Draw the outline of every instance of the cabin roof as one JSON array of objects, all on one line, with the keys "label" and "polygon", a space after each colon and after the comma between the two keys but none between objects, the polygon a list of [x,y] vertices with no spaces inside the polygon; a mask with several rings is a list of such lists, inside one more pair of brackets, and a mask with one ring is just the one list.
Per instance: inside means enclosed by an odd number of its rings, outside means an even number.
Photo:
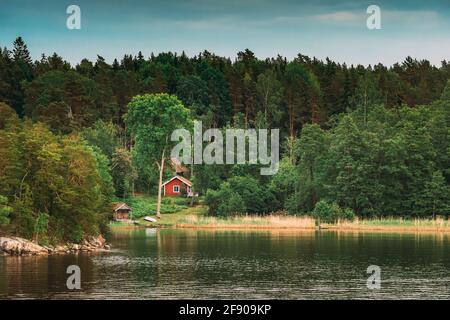
[{"label": "cabin roof", "polygon": [[163,183],[162,186],[163,186],[175,179],[177,179],[181,181],[183,183],[189,186],[190,187],[192,186],[192,182],[189,180],[181,176],[175,175],[175,176]]},{"label": "cabin roof", "polygon": [[116,203],[113,205],[113,209],[114,211],[123,210],[127,210],[131,211],[132,209],[127,204],[123,202],[118,202],[120,203]]}]

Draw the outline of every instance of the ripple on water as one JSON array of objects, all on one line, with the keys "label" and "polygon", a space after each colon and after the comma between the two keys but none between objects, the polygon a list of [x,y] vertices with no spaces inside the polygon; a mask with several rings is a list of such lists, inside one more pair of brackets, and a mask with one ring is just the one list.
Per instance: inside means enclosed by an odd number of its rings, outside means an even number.
[{"label": "ripple on water", "polygon": [[[27,258],[7,257],[0,258],[0,297],[23,299],[29,298],[68,299],[299,299],[439,299],[450,298],[449,279],[450,254],[447,237],[386,235],[380,234],[339,234],[331,232],[275,234],[264,232],[222,232],[183,230],[158,230],[150,234],[140,229],[124,235],[113,235],[111,241],[114,249],[107,254],[55,256],[42,258],[32,257]],[[78,264],[82,271],[82,291],[71,291],[66,288],[66,269],[69,264]],[[366,285],[368,265],[380,265],[382,272],[382,285],[380,290],[369,290]]]}]

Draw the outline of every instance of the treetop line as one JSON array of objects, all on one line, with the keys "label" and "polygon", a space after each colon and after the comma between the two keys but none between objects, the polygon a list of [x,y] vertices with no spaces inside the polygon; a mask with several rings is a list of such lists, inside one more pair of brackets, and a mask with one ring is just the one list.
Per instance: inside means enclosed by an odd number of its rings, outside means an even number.
[{"label": "treetop line", "polygon": [[[177,128],[193,129],[192,119],[200,119],[204,128],[220,128],[224,144],[227,128],[255,129],[259,149],[262,145],[259,134],[267,137],[267,148],[257,154],[244,149],[249,160],[266,155],[272,162],[264,166],[276,168],[276,144],[260,128],[278,128],[282,147],[277,175],[262,175],[259,165],[215,165],[221,162],[215,154],[223,151],[222,162],[227,163],[225,146],[210,144],[221,139],[209,132],[213,139],[205,139],[202,131],[199,139],[191,136],[191,143],[203,142],[196,155],[203,163],[192,165],[194,192],[205,198],[210,214],[226,216],[237,213],[264,214],[281,210],[293,214],[334,212],[330,219],[342,216],[376,217],[380,216],[429,217],[449,214],[450,154],[441,151],[449,149],[450,66],[445,60],[438,68],[426,60],[406,59],[389,67],[379,64],[372,66],[350,65],[300,55],[290,60],[280,56],[260,60],[249,50],[239,51],[235,60],[205,51],[194,57],[168,52],[148,57],[128,55],[109,64],[99,55],[95,62],[85,59],[73,66],[56,54],[33,61],[23,39],[18,37],[11,48],[0,51],[0,111],[0,192],[4,215],[18,234],[31,238],[34,234],[41,239],[50,236],[76,240],[103,227],[111,195],[126,199],[135,193],[155,194],[160,181],[173,176],[173,170],[159,170],[175,144],[166,142]],[[238,138],[233,135],[233,159],[241,154]],[[254,131],[241,132],[249,144],[254,145]],[[205,148],[213,160],[214,165],[205,165]],[[125,119],[136,110],[132,123]],[[72,223],[76,216],[77,226]]]}]

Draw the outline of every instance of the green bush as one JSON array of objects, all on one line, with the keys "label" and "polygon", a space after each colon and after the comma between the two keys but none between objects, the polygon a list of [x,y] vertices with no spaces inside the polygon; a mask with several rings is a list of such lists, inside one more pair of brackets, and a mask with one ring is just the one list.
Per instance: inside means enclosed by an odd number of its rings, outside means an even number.
[{"label": "green bush", "polygon": [[232,214],[241,213],[245,213],[246,211],[246,207],[244,201],[240,195],[236,193],[232,193],[230,197],[225,201],[224,201],[218,206],[217,215],[222,216],[226,216]]},{"label": "green bush", "polygon": [[[218,190],[214,190],[208,189],[206,194],[205,201],[208,206],[209,210],[209,214],[214,215],[227,216],[232,214],[241,213],[243,212],[242,209],[246,209],[234,204],[229,205],[229,200],[233,198],[233,203],[241,202],[242,198],[238,200],[239,195],[234,194],[228,182],[224,182]],[[240,211],[235,211],[237,209]]]},{"label": "green bush", "polygon": [[0,195],[0,226],[9,224],[10,221],[9,216],[12,211],[12,208],[7,205],[8,203],[8,199],[5,197]]},{"label": "green bush", "polygon": [[343,209],[336,203],[330,203],[324,200],[320,200],[316,205],[312,213],[313,217],[315,218],[320,222],[330,223],[334,223],[340,220],[353,220],[355,215],[353,210],[347,208]]},{"label": "green bush", "polygon": [[71,232],[68,238],[69,241],[73,243],[81,243],[81,242],[84,238],[85,237],[85,233],[84,233],[82,228],[81,227],[77,227],[76,229]]},{"label": "green bush", "polygon": [[209,189],[206,194],[205,201],[209,208],[209,213],[213,215],[228,216],[228,215],[245,213],[256,214],[267,213],[273,211],[277,204],[274,194],[267,188],[261,186],[257,179],[247,176],[237,176],[229,179],[221,184],[218,190],[213,190]]},{"label": "green bush", "polygon": [[355,213],[352,209],[346,208],[344,208],[342,213],[343,213],[342,217],[344,220],[353,221],[355,217]]}]

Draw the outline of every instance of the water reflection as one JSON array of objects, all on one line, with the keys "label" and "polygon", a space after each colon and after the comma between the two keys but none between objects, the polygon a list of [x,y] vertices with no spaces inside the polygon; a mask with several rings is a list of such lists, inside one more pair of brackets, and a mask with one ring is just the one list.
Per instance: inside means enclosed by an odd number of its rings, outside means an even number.
[{"label": "water reflection", "polygon": [[[449,237],[444,234],[398,234],[347,232],[242,231],[128,229],[121,229],[112,233],[109,239],[114,249],[107,254],[85,254],[43,257],[0,257],[0,298],[139,298],[150,299],[187,298],[310,299],[356,298],[362,299],[383,298],[450,298],[450,276],[448,271],[450,262]],[[71,291],[66,288],[66,267],[72,264],[80,265],[82,272],[82,291]],[[366,268],[372,264],[379,265],[382,270],[382,289],[369,291],[366,286]]]}]

